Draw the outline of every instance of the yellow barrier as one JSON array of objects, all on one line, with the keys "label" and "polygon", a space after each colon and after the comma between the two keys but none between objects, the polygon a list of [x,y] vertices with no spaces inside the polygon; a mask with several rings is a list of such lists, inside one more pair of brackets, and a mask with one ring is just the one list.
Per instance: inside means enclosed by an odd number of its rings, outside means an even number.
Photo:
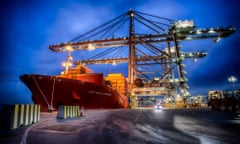
[{"label": "yellow barrier", "polygon": [[40,105],[34,105],[33,110],[33,123],[35,123],[39,121],[40,119]]},{"label": "yellow barrier", "polygon": [[20,105],[19,118],[18,116],[19,120],[18,126],[19,124],[19,126],[23,126],[24,124],[24,105],[22,104]]},{"label": "yellow barrier", "polygon": [[79,118],[80,114],[80,107],[78,105],[77,110],[77,115]]},{"label": "yellow barrier", "polygon": [[33,124],[33,105],[30,105],[29,119],[29,124]]},{"label": "yellow barrier", "polygon": [[34,123],[38,122],[40,119],[40,105],[26,105],[20,104],[22,105],[15,104],[17,105],[1,105],[0,108],[0,129],[14,129],[18,128],[22,126],[27,126]]},{"label": "yellow barrier", "polygon": [[70,112],[69,117],[72,118],[73,116],[73,111],[72,106],[69,106],[70,110]]},{"label": "yellow barrier", "polygon": [[70,107],[68,106],[66,106],[66,117],[68,117],[70,113]]},{"label": "yellow barrier", "polygon": [[29,125],[29,105],[25,105],[24,114],[24,124],[25,126]]},{"label": "yellow barrier", "polygon": [[60,105],[58,111],[57,118],[59,119],[63,119],[70,118],[79,117],[80,115],[80,107],[75,105]]},{"label": "yellow barrier", "polygon": [[18,117],[19,105],[14,105],[12,108],[12,115],[10,127],[12,129],[14,129],[18,127]]}]

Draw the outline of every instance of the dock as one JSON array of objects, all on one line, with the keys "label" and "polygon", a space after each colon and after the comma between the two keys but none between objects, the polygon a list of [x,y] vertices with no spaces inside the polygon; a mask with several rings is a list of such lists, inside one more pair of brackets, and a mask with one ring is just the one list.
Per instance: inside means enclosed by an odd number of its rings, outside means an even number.
[{"label": "dock", "polygon": [[151,109],[113,109],[91,110],[84,110],[84,116],[75,118],[63,119],[57,119],[57,112],[47,113],[41,113],[39,122],[26,127],[22,127],[17,129],[11,130],[0,131],[0,143],[9,144],[15,143],[28,144],[49,144],[56,143],[60,144],[89,143],[99,144],[112,143],[126,143],[130,144],[139,143],[238,143],[240,139],[239,137],[240,127],[240,112],[235,113],[220,111],[212,111],[208,108],[196,109],[163,109],[159,110]]}]

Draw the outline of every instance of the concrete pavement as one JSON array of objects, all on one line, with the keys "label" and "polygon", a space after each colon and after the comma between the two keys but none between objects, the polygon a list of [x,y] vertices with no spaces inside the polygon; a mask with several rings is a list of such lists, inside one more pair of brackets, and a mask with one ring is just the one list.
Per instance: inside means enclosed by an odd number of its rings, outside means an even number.
[{"label": "concrete pavement", "polygon": [[239,143],[240,139],[239,135],[240,131],[239,123],[239,113],[221,112],[214,112],[207,109],[165,109],[158,111],[151,109],[120,109],[114,110],[86,110],[84,117],[77,118],[66,120],[60,120],[56,119],[56,113],[41,113],[41,118],[39,123],[35,124],[28,128],[23,128],[17,132],[16,137],[10,137],[6,134],[0,136],[0,143],[17,143],[38,144],[42,143],[49,144],[64,144],[68,143],[75,144],[81,143],[102,144],[110,143],[119,144],[127,144],[152,143],[156,144],[169,143],[233,143]]}]

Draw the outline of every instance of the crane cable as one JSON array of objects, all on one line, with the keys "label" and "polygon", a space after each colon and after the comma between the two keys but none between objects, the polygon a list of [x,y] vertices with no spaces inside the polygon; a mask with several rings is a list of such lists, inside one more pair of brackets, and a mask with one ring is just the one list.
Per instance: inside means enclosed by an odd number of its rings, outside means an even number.
[{"label": "crane cable", "polygon": [[113,51],[114,51],[119,47],[113,47],[115,48],[110,48],[98,53],[99,54],[97,54],[93,56],[88,58],[89,59],[96,59],[106,55],[112,52]]},{"label": "crane cable", "polygon": [[125,14],[126,13],[122,14],[119,16],[115,18],[110,20],[103,24],[91,30],[76,37],[69,41],[70,42],[74,42],[81,39],[82,41],[85,37],[86,40],[85,36],[86,36],[90,37],[87,35],[93,32],[106,25],[113,21],[118,20],[116,19],[120,18],[125,15]]},{"label": "crane cable", "polygon": [[175,20],[163,17],[161,17],[149,14],[136,11],[134,12],[136,13],[149,16],[160,19],[166,20],[170,22],[173,22]]},{"label": "crane cable", "polygon": [[39,85],[36,80],[34,76],[32,76],[33,80],[35,84],[39,90],[44,99],[48,106],[49,106],[49,103],[47,99]]},{"label": "crane cable", "polygon": [[57,79],[53,78],[53,84],[52,91],[51,104],[51,109],[53,105],[53,99],[55,87],[55,80]]}]

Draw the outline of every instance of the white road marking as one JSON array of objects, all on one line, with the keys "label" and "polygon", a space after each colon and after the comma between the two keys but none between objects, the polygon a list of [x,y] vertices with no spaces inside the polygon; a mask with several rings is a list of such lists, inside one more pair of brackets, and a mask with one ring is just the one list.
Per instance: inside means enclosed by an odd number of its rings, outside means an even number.
[{"label": "white road marking", "polygon": [[25,132],[23,136],[20,144],[27,144],[27,140],[26,142],[28,135],[28,134],[32,127],[33,129],[33,127],[37,125],[35,124],[33,125],[32,125],[29,127],[28,128]]},{"label": "white road marking", "polygon": [[134,121],[135,122],[139,119],[140,113],[141,115],[142,110],[140,110],[137,115],[137,116]]}]

